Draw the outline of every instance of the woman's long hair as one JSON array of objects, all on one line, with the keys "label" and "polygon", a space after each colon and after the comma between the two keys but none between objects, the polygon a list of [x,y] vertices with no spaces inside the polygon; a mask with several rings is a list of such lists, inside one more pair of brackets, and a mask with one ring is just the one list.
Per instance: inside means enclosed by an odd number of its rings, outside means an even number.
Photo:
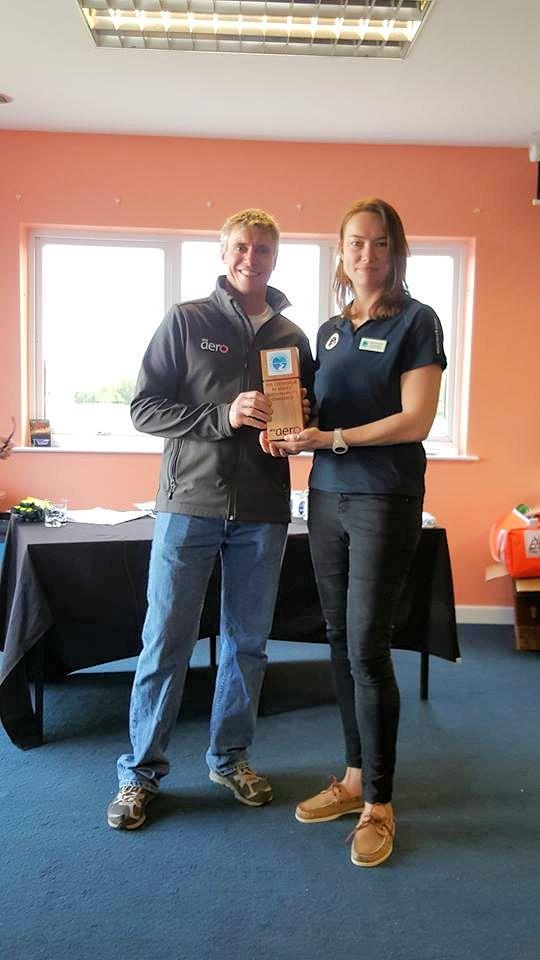
[{"label": "woman's long hair", "polygon": [[371,307],[370,314],[372,318],[393,316],[399,313],[410,296],[405,279],[407,260],[410,251],[406,239],[402,222],[396,210],[388,203],[380,198],[368,197],[356,201],[345,214],[340,227],[339,240],[339,257],[334,276],[333,286],[338,304],[344,315],[348,315],[350,302],[354,297],[354,287],[344,270],[342,257],[345,229],[351,218],[362,211],[379,215],[387,238],[390,260],[390,268],[381,296]]}]

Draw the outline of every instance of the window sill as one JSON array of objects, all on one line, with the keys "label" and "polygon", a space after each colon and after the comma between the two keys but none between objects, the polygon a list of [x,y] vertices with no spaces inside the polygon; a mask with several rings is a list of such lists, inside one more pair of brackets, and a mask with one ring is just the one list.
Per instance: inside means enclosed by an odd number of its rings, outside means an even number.
[{"label": "window sill", "polygon": [[426,452],[426,457],[428,461],[448,461],[455,462],[453,461],[468,462],[478,462],[481,458],[476,455],[468,455],[448,452],[448,453],[443,452],[439,453],[435,452]]},{"label": "window sill", "polygon": [[39,454],[50,453],[60,454],[64,453],[73,454],[111,454],[115,455],[124,454],[148,454],[161,456],[162,450],[138,448],[134,447],[128,448],[106,448],[88,445],[83,447],[71,446],[54,446],[48,447],[26,446],[14,447],[12,453],[35,453]]},{"label": "window sill", "polygon": [[[65,453],[71,454],[75,453],[84,454],[90,453],[95,454],[111,454],[115,455],[128,454],[161,456],[161,450],[142,449],[134,447],[118,449],[106,449],[89,445],[84,447],[66,446],[37,447],[19,446],[13,448],[13,453],[31,453],[35,454],[52,453],[60,454]],[[474,455],[467,455],[448,452],[426,452],[427,461],[468,462],[478,462],[481,457]],[[301,457],[312,457],[313,453],[309,451],[303,451],[296,456]]]}]

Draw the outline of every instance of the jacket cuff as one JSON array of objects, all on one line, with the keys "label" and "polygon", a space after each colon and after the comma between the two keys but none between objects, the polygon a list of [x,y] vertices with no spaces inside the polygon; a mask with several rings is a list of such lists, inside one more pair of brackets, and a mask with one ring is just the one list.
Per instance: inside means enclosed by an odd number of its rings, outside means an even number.
[{"label": "jacket cuff", "polygon": [[225,439],[234,435],[235,431],[230,422],[229,415],[231,404],[228,403],[219,405],[218,409],[219,423],[219,430]]}]

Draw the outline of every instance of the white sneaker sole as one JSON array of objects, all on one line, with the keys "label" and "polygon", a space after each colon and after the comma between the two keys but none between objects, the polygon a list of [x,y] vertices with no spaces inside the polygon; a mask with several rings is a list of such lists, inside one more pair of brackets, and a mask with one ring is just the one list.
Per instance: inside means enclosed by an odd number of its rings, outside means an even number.
[{"label": "white sneaker sole", "polygon": [[108,826],[114,829],[127,830],[133,830],[138,828],[144,824],[146,820],[146,815],[144,815],[134,822],[130,824],[124,824],[121,822],[114,822],[108,817]]}]

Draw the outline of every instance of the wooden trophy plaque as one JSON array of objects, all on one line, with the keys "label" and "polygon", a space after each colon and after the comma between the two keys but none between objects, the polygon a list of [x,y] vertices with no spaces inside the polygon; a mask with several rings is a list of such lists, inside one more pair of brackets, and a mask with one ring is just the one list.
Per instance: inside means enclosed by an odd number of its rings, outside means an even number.
[{"label": "wooden trophy plaque", "polygon": [[290,438],[303,430],[303,418],[298,347],[293,346],[269,350],[260,350],[263,387],[263,391],[272,404],[272,417],[267,424],[268,437],[272,441]]}]

